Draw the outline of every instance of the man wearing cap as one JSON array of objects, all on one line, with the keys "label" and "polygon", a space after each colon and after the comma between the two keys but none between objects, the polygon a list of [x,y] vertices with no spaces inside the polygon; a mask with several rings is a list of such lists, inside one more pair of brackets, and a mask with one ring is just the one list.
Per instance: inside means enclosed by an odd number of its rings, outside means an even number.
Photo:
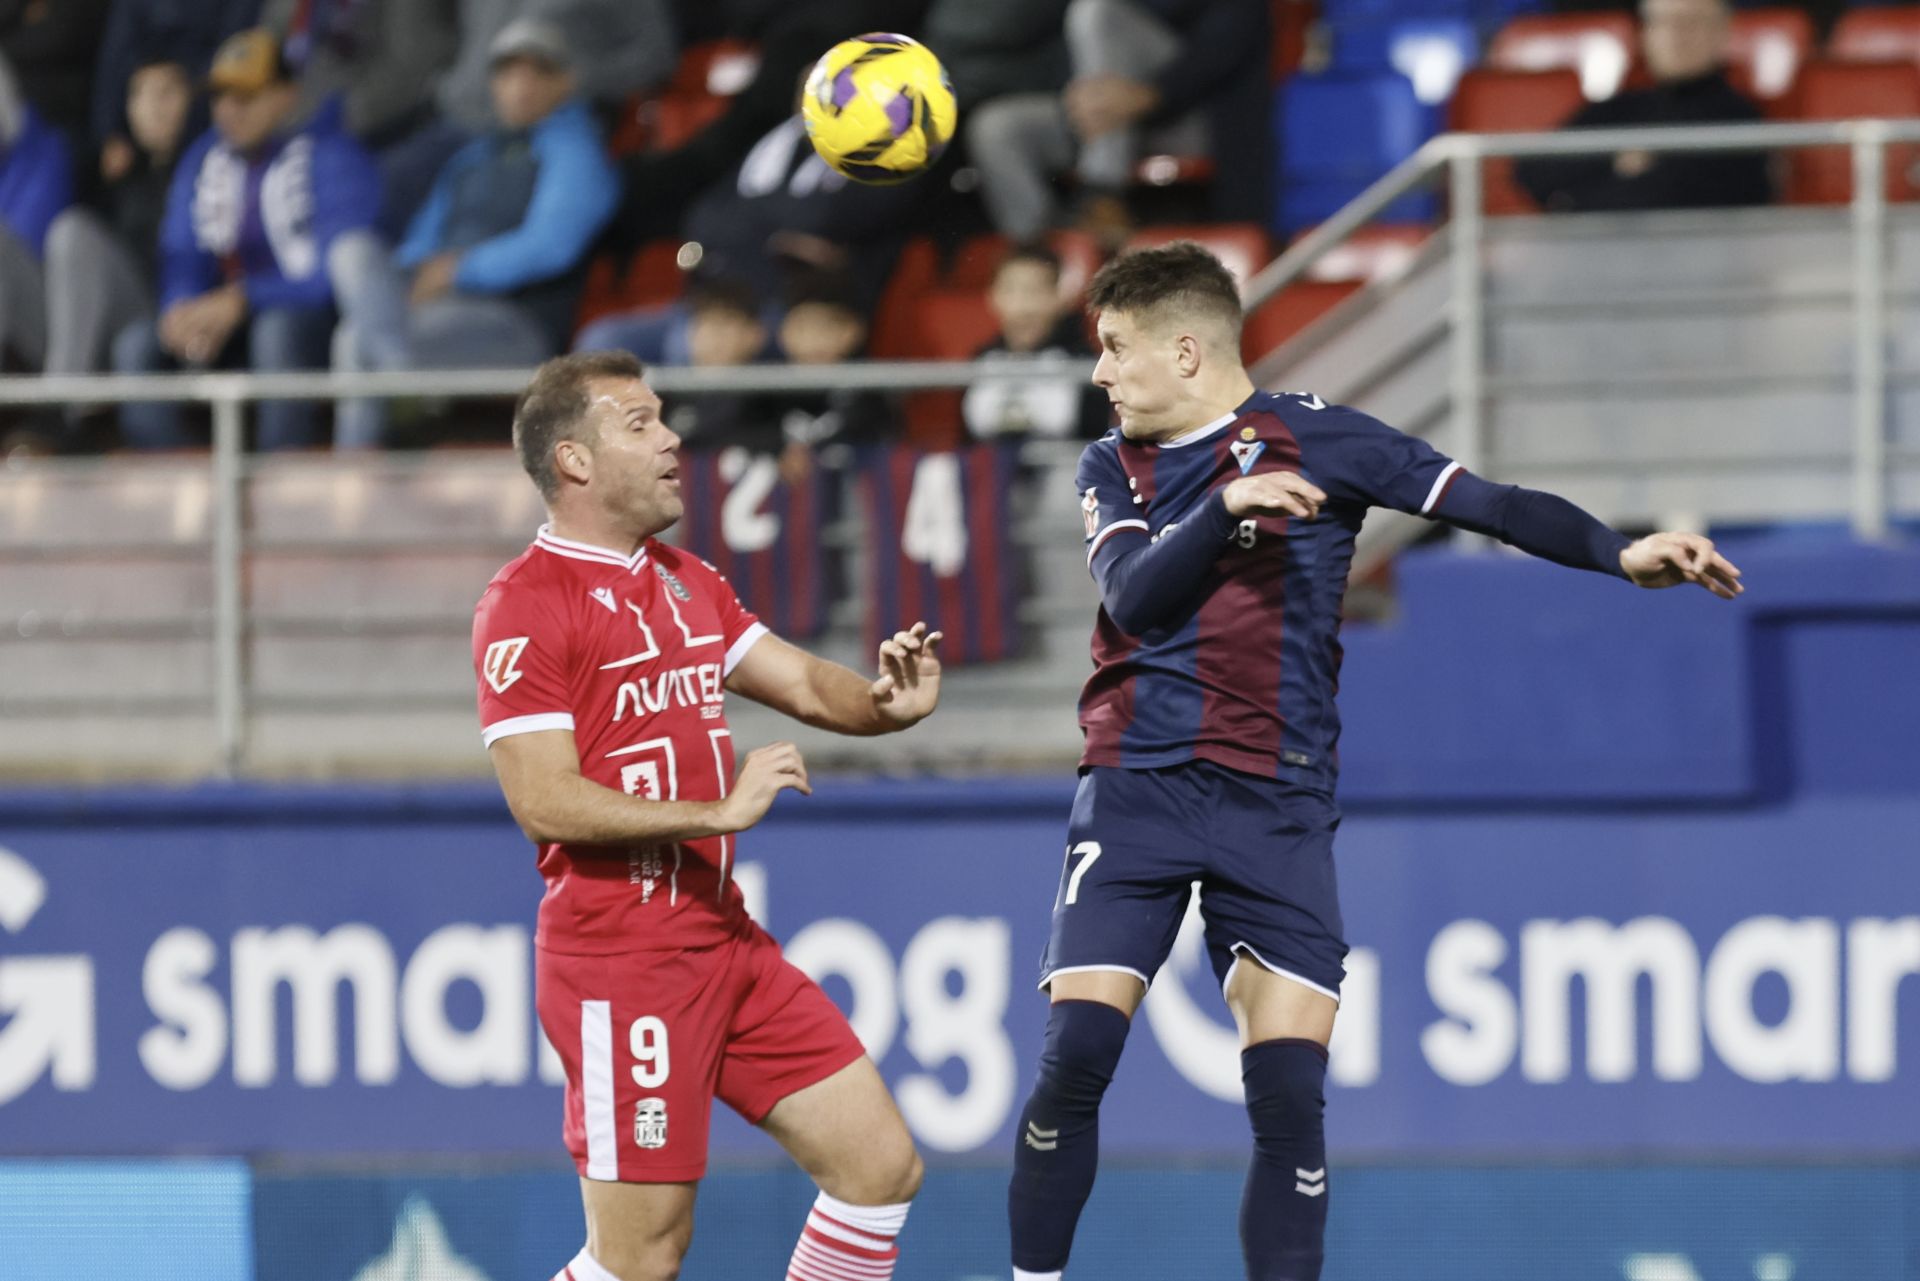
[{"label": "man wearing cap", "polygon": [[[379,176],[366,152],[336,128],[292,126],[300,100],[280,47],[270,32],[257,28],[231,37],[216,53],[208,77],[215,126],[187,151],[174,175],[161,232],[159,321],[127,329],[114,342],[114,367],[122,373],[235,364],[262,372],[324,368],[335,320],[336,293],[328,271],[329,256],[342,239],[371,231],[380,204]],[[264,401],[258,412],[259,448],[276,449],[317,444],[317,405],[295,401]],[[141,404],[124,408],[121,433],[136,448],[173,448],[189,443],[179,405]]]},{"label": "man wearing cap", "polygon": [[[408,280],[384,288],[369,280],[362,286],[370,296],[406,290],[405,322],[388,327],[384,308],[351,315],[334,339],[334,368],[349,371],[533,366],[566,347],[590,248],[618,201],[617,177],[592,114],[576,94],[569,47],[561,29],[543,20],[524,18],[509,23],[493,41],[490,86],[495,116],[494,128],[459,151],[443,168],[392,261]],[[384,405],[367,399],[341,405],[338,436],[342,444],[378,445],[384,429]]]}]

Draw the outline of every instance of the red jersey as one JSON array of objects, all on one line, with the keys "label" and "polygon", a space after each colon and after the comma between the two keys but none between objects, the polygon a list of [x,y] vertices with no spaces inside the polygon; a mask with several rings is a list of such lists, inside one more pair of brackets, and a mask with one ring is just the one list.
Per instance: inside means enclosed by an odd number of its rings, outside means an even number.
[{"label": "red jersey", "polygon": [[[724,679],[767,629],[740,602],[722,575],[697,557],[650,539],[633,557],[555,536],[544,526],[532,546],[493,577],[476,608],[473,641],[483,742],[488,746],[508,735],[557,729],[574,731],[582,776],[603,786],[656,799],[710,801],[724,797],[733,776],[734,750],[724,713]],[[712,946],[737,933],[746,912],[731,875],[734,837],[630,847],[542,844],[537,861],[546,885],[535,942],[551,951],[588,955]]]}]

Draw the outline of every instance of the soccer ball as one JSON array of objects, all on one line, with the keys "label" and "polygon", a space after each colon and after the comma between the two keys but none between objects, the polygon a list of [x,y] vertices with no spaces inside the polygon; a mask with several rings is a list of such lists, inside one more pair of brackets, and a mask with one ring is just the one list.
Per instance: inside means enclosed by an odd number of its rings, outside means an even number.
[{"label": "soccer ball", "polygon": [[946,72],[936,57],[922,44],[901,35],[872,33],[835,44],[815,65],[806,82],[802,103],[803,120],[816,153],[833,169],[859,182],[884,185],[902,182],[927,169],[941,154],[954,133],[958,108]]}]

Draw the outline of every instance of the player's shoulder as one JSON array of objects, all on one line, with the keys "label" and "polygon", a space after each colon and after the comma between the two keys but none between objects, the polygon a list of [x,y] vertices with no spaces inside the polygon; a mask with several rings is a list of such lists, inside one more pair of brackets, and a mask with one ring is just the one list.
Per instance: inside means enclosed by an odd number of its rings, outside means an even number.
[{"label": "player's shoulder", "polygon": [[1104,476],[1108,476],[1121,469],[1120,459],[1121,433],[1120,428],[1116,426],[1111,428],[1102,436],[1090,442],[1082,449],[1076,470],[1082,488]]},{"label": "player's shoulder", "polygon": [[1334,444],[1393,431],[1378,419],[1350,406],[1328,401],[1316,393],[1301,391],[1275,392],[1261,391],[1243,407],[1243,416],[1260,416],[1270,419],[1296,438],[1304,448],[1310,445]]},{"label": "player's shoulder", "polygon": [[566,568],[560,559],[544,553],[537,545],[528,548],[497,571],[485,588],[476,607],[476,617],[484,617],[533,612],[545,615],[554,615],[553,603],[565,586]]}]

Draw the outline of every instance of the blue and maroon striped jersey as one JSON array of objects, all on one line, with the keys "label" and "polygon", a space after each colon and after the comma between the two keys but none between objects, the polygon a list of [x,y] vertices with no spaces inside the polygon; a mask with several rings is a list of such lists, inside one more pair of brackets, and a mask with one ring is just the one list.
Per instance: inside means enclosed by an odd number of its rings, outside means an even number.
[{"label": "blue and maroon striped jersey", "polygon": [[1418,514],[1432,513],[1461,469],[1430,446],[1357,411],[1323,403],[1317,396],[1257,392],[1232,413],[1175,440],[1158,444],[1127,441],[1116,428],[1083,451],[1077,475],[1091,568],[1144,547],[1187,518],[1221,519],[1222,507],[1203,512],[1209,496],[1243,474],[1295,470],[1326,492],[1328,499],[1312,522],[1270,517],[1227,523],[1226,545],[1183,603],[1137,635],[1128,633],[1102,606],[1091,643],[1095,669],[1079,701],[1085,764],[1149,769],[1202,757],[1234,769],[1331,791],[1337,773],[1339,628],[1352,549],[1367,508],[1378,505]]}]

